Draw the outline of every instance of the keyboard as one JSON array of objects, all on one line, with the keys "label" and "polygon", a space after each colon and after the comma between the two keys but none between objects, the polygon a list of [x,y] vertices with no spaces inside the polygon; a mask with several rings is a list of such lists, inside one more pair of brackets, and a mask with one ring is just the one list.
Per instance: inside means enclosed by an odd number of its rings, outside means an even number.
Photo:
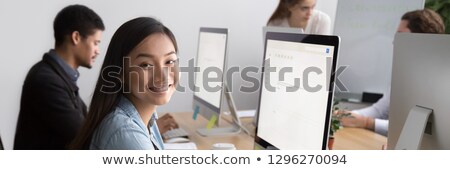
[{"label": "keyboard", "polygon": [[181,128],[175,128],[177,129],[173,129],[168,131],[163,134],[163,136],[165,139],[169,139],[177,137],[183,137],[188,138],[188,134],[189,135],[187,131]]}]

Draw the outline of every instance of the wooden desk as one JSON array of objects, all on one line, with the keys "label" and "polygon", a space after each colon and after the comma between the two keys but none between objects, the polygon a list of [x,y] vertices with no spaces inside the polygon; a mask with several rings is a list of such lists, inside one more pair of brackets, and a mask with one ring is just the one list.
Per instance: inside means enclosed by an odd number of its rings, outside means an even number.
[{"label": "wooden desk", "polygon": [[[254,138],[251,136],[243,132],[237,135],[227,136],[214,136],[206,137],[199,135],[196,131],[196,129],[201,128],[205,128],[208,121],[201,116],[197,116],[197,120],[192,120],[192,112],[182,112],[180,113],[174,113],[172,114],[176,121],[178,122],[179,126],[186,130],[190,134],[189,139],[196,143],[199,150],[206,150],[210,149],[213,144],[218,143],[233,143],[238,150],[252,150],[254,143]],[[341,128],[335,135],[335,140],[333,149],[338,150],[346,150],[350,149],[355,150],[380,150],[383,145],[387,143],[386,137],[380,135],[368,130],[356,128]],[[254,134],[255,127],[251,123],[253,118],[242,118],[241,120],[245,127]]]},{"label": "wooden desk", "polygon": [[[202,136],[195,131],[200,128],[205,128],[208,122],[207,120],[200,115],[197,116],[197,120],[193,120],[192,115],[193,117],[193,112],[183,112],[181,113],[175,113],[171,114],[177,122],[179,126],[186,130],[190,135],[189,136],[190,140],[194,142],[199,150],[209,150],[213,144],[218,143],[233,143],[238,150],[249,150],[253,149],[254,138],[247,134],[243,132],[237,135],[223,136],[210,136],[206,137]],[[229,124],[223,120],[224,125]]]},{"label": "wooden desk", "polygon": [[352,128],[344,127],[337,131],[335,134],[334,144],[333,149],[336,150],[381,150],[383,146],[387,144],[387,138],[372,131],[360,128]]}]

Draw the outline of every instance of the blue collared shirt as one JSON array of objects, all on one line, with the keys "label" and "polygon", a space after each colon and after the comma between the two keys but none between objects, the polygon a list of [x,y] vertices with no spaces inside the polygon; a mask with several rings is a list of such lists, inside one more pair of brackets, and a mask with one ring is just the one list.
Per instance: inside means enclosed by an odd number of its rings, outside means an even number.
[{"label": "blue collared shirt", "polygon": [[73,82],[76,83],[76,82],[80,75],[78,71],[74,69],[70,66],[59,56],[57,54],[55,50],[51,49],[48,53],[49,56],[54,60],[63,68],[64,72],[68,74]]},{"label": "blue collared shirt", "polygon": [[104,118],[94,133],[90,145],[90,149],[101,150],[145,150],[164,149],[163,142],[156,123],[157,115],[153,114],[148,127],[146,127],[134,105],[126,97],[122,96],[118,104],[113,111]]}]

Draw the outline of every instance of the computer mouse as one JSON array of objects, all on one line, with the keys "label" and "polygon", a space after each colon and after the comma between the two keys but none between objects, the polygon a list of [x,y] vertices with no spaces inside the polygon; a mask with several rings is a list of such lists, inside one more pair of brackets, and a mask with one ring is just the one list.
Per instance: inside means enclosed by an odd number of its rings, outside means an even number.
[{"label": "computer mouse", "polygon": [[185,143],[190,142],[190,140],[186,138],[180,137],[174,137],[176,138],[172,138],[165,141],[165,143]]}]

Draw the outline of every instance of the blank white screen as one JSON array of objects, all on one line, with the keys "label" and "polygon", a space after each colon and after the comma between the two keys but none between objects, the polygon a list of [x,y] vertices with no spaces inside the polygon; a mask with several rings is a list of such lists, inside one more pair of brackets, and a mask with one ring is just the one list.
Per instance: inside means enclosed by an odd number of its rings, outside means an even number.
[{"label": "blank white screen", "polygon": [[[197,67],[199,67],[199,72],[196,73],[195,84],[200,90],[193,93],[203,100],[208,102],[214,106],[218,108],[220,107],[220,99],[222,90],[217,91],[215,92],[206,90],[203,84],[205,75],[212,78],[219,77],[220,81],[216,82],[209,82],[207,83],[209,87],[222,87],[222,79],[225,55],[226,55],[226,45],[227,35],[225,34],[204,32],[200,32],[198,46]],[[219,76],[216,72],[209,72],[208,76],[204,71],[210,67],[215,67],[219,69],[221,73]]]}]

